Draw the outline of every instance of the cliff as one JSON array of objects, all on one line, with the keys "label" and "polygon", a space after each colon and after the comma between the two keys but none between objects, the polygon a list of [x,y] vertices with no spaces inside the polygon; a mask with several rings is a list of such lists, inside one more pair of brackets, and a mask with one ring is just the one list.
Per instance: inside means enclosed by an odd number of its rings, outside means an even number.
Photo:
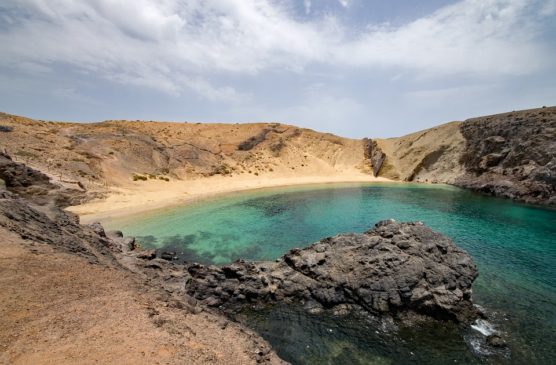
[{"label": "cliff", "polygon": [[383,140],[374,140],[374,156],[383,156],[383,163],[377,175],[404,181],[447,183],[488,194],[526,202],[552,205],[556,204],[556,107],[518,111],[470,119],[463,122],[453,122],[402,137]]}]

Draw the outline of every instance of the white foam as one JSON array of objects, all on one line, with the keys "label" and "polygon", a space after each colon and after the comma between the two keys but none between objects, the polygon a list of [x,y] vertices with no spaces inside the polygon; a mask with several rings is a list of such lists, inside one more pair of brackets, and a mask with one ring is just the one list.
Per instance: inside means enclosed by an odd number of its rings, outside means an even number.
[{"label": "white foam", "polygon": [[473,338],[469,340],[469,343],[476,354],[487,356],[492,354],[492,352],[485,346],[483,344],[481,340],[477,338]]},{"label": "white foam", "polygon": [[483,319],[477,319],[470,327],[479,332],[485,336],[488,336],[493,334],[497,332],[496,331],[493,325],[487,321]]}]

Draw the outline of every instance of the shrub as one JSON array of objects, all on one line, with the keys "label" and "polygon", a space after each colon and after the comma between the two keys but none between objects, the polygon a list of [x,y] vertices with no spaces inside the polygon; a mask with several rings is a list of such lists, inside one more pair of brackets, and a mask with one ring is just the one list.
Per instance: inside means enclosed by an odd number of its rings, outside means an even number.
[{"label": "shrub", "polygon": [[13,131],[13,127],[4,125],[0,125],[0,132],[11,132]]},{"label": "shrub", "polygon": [[223,175],[228,175],[232,173],[232,168],[226,164],[221,164],[223,165],[216,166],[212,165],[211,167],[212,169],[208,174],[208,176],[213,176],[218,174]]},{"label": "shrub", "polygon": [[22,150],[17,150],[15,154],[22,157],[35,158],[39,157],[38,156],[37,154],[30,152]]},{"label": "shrub", "polygon": [[141,180],[142,181],[146,181],[147,179],[147,177],[142,175],[135,174],[134,173],[132,177],[133,181],[137,181]]}]

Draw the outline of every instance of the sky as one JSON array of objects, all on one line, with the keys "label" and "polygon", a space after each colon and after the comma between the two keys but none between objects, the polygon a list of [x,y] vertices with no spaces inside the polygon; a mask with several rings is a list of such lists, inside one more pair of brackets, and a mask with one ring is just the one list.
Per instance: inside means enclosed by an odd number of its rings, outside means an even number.
[{"label": "sky", "polygon": [[202,0],[80,0],[1,0],[0,5],[0,111],[39,119],[91,122],[113,119],[213,122],[282,122],[354,138],[399,136],[449,121],[502,112],[556,104],[556,0]]}]

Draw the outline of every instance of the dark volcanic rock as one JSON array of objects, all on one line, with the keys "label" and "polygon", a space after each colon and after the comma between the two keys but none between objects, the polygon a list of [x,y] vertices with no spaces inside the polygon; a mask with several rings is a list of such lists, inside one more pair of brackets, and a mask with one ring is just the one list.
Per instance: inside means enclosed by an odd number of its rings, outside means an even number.
[{"label": "dark volcanic rock", "polygon": [[461,132],[466,141],[465,153],[461,157],[461,162],[465,168],[466,173],[456,181],[456,185],[485,193],[533,203],[556,204],[556,107],[514,112],[466,120],[460,127]]},{"label": "dark volcanic rock", "polygon": [[505,340],[501,337],[499,335],[493,334],[494,335],[489,335],[486,340],[486,343],[490,346],[498,348],[502,348],[507,346],[507,344]]},{"label": "dark volcanic rock", "polygon": [[468,323],[477,315],[471,303],[471,286],[477,275],[477,270],[469,255],[454,245],[451,240],[431,230],[420,223],[398,223],[390,220],[377,223],[373,229],[363,234],[345,234],[324,239],[304,249],[294,249],[275,262],[252,263],[240,261],[221,267],[194,264],[188,266],[189,277],[186,286],[188,294],[200,300],[206,305],[232,309],[245,303],[263,303],[281,301],[298,301],[313,307],[333,308],[346,305],[359,308],[374,314],[387,314],[399,315],[416,313],[442,320],[453,320]]},{"label": "dark volcanic rock", "polygon": [[264,141],[269,133],[271,132],[271,129],[264,128],[259,134],[258,134],[249,138],[238,145],[238,150],[243,151],[248,151],[252,149],[256,146]]},{"label": "dark volcanic rock", "polygon": [[10,156],[4,153],[0,152],[0,179],[4,180],[6,188],[22,197],[27,198],[35,204],[40,205],[46,205],[50,203],[60,207],[66,207],[71,205],[75,205],[88,199],[84,192],[76,189],[63,189],[59,186],[51,182],[48,176],[37,170],[30,168],[23,164],[13,161]]},{"label": "dark volcanic rock", "polygon": [[77,215],[60,209],[61,201],[73,194],[74,190],[66,189],[51,182],[47,176],[40,172],[14,161],[7,155],[0,153],[0,176],[5,182],[7,191],[0,188],[0,226],[21,236],[22,238],[50,244],[89,257],[93,261],[97,261],[100,256],[112,262],[112,252],[122,251],[115,242],[107,238],[101,225],[81,226]]},{"label": "dark volcanic rock", "polygon": [[379,147],[376,142],[371,139],[365,138],[364,141],[364,157],[371,162],[371,165],[373,170],[373,174],[375,177],[379,176],[380,170],[384,162],[387,157],[385,153]]}]

